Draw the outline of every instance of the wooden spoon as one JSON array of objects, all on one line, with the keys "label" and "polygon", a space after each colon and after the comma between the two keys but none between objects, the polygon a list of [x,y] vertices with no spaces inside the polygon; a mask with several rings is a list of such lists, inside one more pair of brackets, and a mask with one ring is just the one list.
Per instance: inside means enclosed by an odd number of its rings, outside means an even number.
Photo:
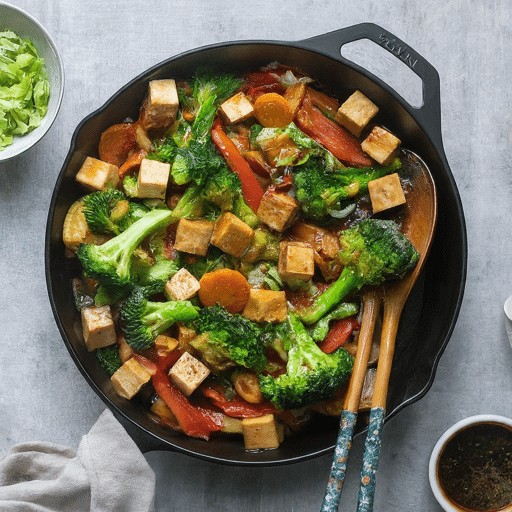
[{"label": "wooden spoon", "polygon": [[387,283],[384,288],[383,320],[380,350],[368,432],[365,444],[357,512],[369,512],[373,510],[376,476],[380,453],[382,429],[384,422],[388,385],[391,371],[397,331],[402,311],[410,292],[422,269],[430,248],[434,233],[437,215],[437,202],[434,182],[427,168],[419,162],[411,176],[412,188],[407,198],[407,203],[401,229],[413,244],[419,253],[420,257],[415,269],[400,281]]}]

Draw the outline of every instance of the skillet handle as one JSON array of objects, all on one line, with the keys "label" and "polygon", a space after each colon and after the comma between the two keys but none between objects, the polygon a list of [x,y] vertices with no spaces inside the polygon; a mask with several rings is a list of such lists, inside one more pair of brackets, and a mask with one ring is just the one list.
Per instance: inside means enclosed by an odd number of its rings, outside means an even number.
[{"label": "skillet handle", "polygon": [[[345,44],[363,39],[367,39],[382,47],[410,68],[422,81],[423,104],[419,107],[412,106],[407,102],[408,109],[423,127],[439,150],[442,151],[440,92],[440,82],[439,75],[435,68],[411,47],[388,31],[373,23],[362,23],[301,41],[303,45],[314,51],[321,52],[356,69],[366,76],[371,75],[372,80],[377,82],[391,94],[397,98],[397,93],[384,82],[353,62],[341,56],[341,49]],[[406,101],[400,97],[401,102]]]}]

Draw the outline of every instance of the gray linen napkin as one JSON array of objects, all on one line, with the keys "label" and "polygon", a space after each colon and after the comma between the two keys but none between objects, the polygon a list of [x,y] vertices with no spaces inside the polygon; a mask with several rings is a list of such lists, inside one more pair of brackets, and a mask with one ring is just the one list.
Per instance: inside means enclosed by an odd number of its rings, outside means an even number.
[{"label": "gray linen napkin", "polygon": [[5,512],[150,512],[154,512],[155,475],[138,448],[108,408],[100,416],[88,434],[83,437],[76,452],[70,448],[43,442],[21,444],[14,447],[0,463],[0,511]]}]

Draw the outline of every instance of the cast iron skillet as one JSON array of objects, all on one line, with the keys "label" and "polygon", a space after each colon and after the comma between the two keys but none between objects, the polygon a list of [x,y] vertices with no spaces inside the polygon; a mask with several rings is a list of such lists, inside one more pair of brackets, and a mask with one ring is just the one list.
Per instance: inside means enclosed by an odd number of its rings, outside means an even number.
[{"label": "cast iron skillet", "polygon": [[[464,215],[457,188],[445,157],[441,136],[439,78],[435,69],[411,48],[390,33],[373,24],[361,24],[298,42],[268,41],[246,41],[217,44],[190,51],[169,59],[150,69],[127,84],[100,108],[84,119],[75,130],[68,154],[56,183],[49,211],[46,234],[46,277],[50,301],[59,330],[68,349],[77,366],[90,385],[128,430],[143,451],[160,449],[177,451],[214,462],[242,465],[275,465],[299,462],[331,451],[335,444],[339,419],[322,417],[306,431],[286,440],[279,449],[254,453],[245,451],[242,440],[226,437],[205,442],[160,428],[147,417],[139,400],[128,401],[116,395],[106,374],[98,367],[94,355],[87,351],[82,339],[79,314],[74,306],[70,280],[79,273],[74,259],[66,259],[62,237],[63,220],[70,205],[84,193],[73,179],[86,156],[98,157],[98,142],[102,130],[129,117],[136,119],[150,80],[162,78],[189,78],[200,65],[209,64],[219,69],[236,73],[255,69],[274,61],[298,67],[332,92],[359,89],[380,107],[379,117],[388,128],[399,135],[403,146],[421,156],[435,178],[439,206],[437,230],[423,278],[416,286],[405,308],[397,342],[387,404],[387,419],[426,394],[432,383],[438,362],[455,325],[463,295],[467,264],[467,247]],[[413,108],[390,87],[367,71],[342,57],[340,50],[344,44],[366,38],[381,46],[406,63],[422,79],[424,104],[419,108]],[[365,426],[362,420],[355,433],[363,431]]]}]

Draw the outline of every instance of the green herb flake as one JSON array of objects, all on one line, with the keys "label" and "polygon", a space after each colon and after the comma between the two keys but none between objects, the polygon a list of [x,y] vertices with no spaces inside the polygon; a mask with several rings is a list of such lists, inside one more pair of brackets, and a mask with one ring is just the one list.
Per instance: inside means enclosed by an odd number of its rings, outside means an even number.
[{"label": "green herb flake", "polygon": [[24,135],[39,126],[47,111],[50,92],[50,88],[46,70],[43,59],[39,57],[36,50],[30,40],[21,38],[12,31],[8,30],[0,32],[0,152],[12,143],[14,136]]}]

